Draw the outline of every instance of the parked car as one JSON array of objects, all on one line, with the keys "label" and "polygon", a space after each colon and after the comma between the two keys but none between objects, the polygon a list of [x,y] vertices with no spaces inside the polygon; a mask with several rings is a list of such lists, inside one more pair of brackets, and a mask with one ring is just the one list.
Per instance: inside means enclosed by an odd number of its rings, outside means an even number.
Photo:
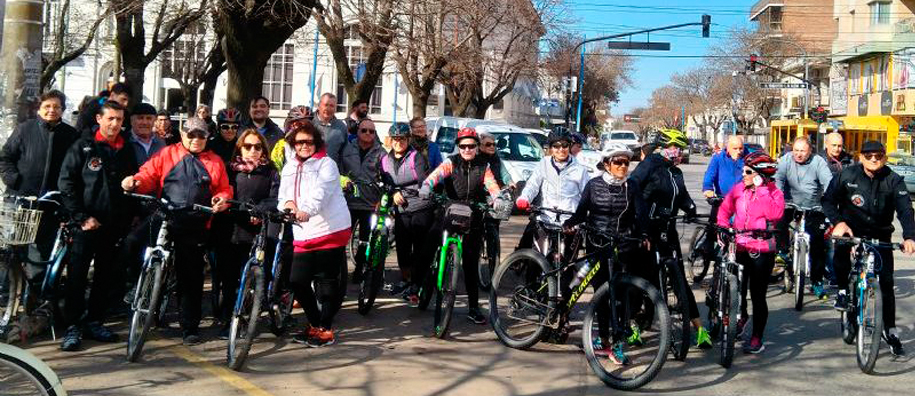
[{"label": "parked car", "polygon": [[523,129],[531,133],[531,136],[535,138],[544,150],[544,155],[547,155],[548,148],[549,135],[549,131],[541,129],[529,128]]},{"label": "parked car", "polygon": [[915,156],[903,151],[896,151],[888,155],[888,166],[895,172],[904,178],[904,180],[907,189],[910,194],[915,194]]},{"label": "parked car", "polygon": [[744,144],[744,146],[748,154],[751,153],[758,151],[765,151],[764,147],[762,145],[755,143],[748,143]]},{"label": "parked car", "polygon": [[601,134],[601,150],[607,147],[611,144],[616,143],[624,145],[630,149],[635,154],[633,159],[638,159],[638,153],[641,147],[641,145],[635,132],[626,130],[614,130],[609,132],[605,132]]},{"label": "parked car", "polygon": [[712,151],[708,141],[704,139],[693,139],[691,142],[691,152],[705,156],[711,155]]},{"label": "parked car", "polygon": [[602,163],[602,157],[601,153],[588,147],[584,147],[580,153],[576,156],[577,160],[587,168],[591,177],[599,177],[602,170]]}]

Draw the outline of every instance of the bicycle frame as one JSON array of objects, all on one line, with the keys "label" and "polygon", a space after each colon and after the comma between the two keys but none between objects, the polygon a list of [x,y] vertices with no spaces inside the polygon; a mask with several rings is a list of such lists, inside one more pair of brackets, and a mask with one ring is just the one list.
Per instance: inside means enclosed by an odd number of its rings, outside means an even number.
[{"label": "bicycle frame", "polygon": [[[718,266],[719,271],[717,296],[718,304],[717,315],[719,323],[723,323],[724,318],[724,314],[721,308],[728,303],[724,300],[724,285],[727,278],[727,274],[736,273],[738,285],[742,285],[743,279],[744,266],[736,261],[737,251],[736,235],[727,235],[728,245],[726,257]],[[738,322],[742,319],[743,303],[742,299],[738,297],[738,309],[736,313],[730,313],[736,317]]]},{"label": "bicycle frame", "polygon": [[389,191],[385,191],[381,197],[378,205],[370,217],[369,222],[371,229],[371,234],[368,241],[374,241],[374,243],[370,243],[367,248],[365,254],[366,263],[373,265],[380,265],[380,263],[370,263],[373,252],[386,248],[386,246],[381,246],[381,239],[375,240],[374,236],[380,234],[388,232],[394,221],[393,216],[393,200]]},{"label": "bicycle frame", "polygon": [[462,244],[463,236],[461,235],[454,236],[450,234],[448,230],[442,230],[442,242],[437,263],[436,286],[438,290],[442,290],[444,278],[445,265],[447,258],[448,247],[453,244],[456,245],[459,257],[463,257],[463,246]]}]

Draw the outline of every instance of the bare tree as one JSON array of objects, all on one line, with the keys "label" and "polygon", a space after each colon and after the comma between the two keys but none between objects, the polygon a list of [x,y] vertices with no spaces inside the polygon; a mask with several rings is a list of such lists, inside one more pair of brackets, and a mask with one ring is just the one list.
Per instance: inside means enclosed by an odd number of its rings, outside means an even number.
[{"label": "bare tree", "polygon": [[51,36],[47,37],[42,59],[43,67],[39,88],[42,92],[48,89],[52,84],[56,73],[67,64],[81,56],[89,47],[95,38],[100,25],[112,14],[113,10],[110,6],[104,5],[100,2],[95,3],[95,9],[88,13],[83,9],[71,8],[71,0],[65,0],[59,4],[57,15],[51,27]]},{"label": "bare tree", "polygon": [[709,127],[714,131],[712,139],[713,144],[717,144],[717,131],[726,119],[730,118],[731,97],[733,85],[731,76],[726,75],[720,71],[707,67],[698,67],[679,74],[675,74],[671,77],[671,81],[683,102],[688,117],[692,118],[698,125],[704,136],[706,131]]},{"label": "bare tree", "polygon": [[193,112],[198,102],[198,89],[207,82],[211,82],[208,87],[201,92],[202,97],[200,102],[212,106],[215,83],[219,75],[226,70],[225,60],[221,46],[221,38],[213,31],[211,18],[206,17],[190,25],[180,39],[174,42],[160,57],[163,72],[163,76],[175,79],[180,87],[184,101],[183,106],[189,114]]},{"label": "bare tree", "polygon": [[660,128],[679,128],[683,97],[682,92],[672,85],[665,85],[654,90],[649,101],[649,112],[647,120],[652,126]]}]

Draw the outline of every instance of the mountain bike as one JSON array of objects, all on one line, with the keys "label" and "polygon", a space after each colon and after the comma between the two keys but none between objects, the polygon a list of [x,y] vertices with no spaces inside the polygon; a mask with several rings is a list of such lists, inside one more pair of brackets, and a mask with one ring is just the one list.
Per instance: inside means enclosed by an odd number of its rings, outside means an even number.
[{"label": "mountain bike", "polygon": [[393,236],[394,216],[396,210],[393,195],[401,190],[393,184],[393,180],[383,180],[377,182],[377,186],[381,192],[379,202],[369,219],[370,234],[365,254],[365,265],[363,265],[359,290],[357,311],[363,315],[369,314],[379,291],[383,287],[384,279],[384,262],[391,247],[390,242]]},{"label": "mountain bike", "polygon": [[49,366],[31,353],[27,351],[5,343],[0,343],[0,382],[3,386],[2,394],[7,395],[31,395],[54,396],[65,396],[68,395],[59,378]]},{"label": "mountain bike", "polygon": [[[605,384],[615,389],[630,390],[638,388],[650,382],[663,367],[670,348],[670,320],[667,307],[658,290],[646,280],[626,273],[620,268],[627,264],[618,262],[617,249],[620,242],[643,242],[639,239],[613,235],[581,224],[578,232],[584,232],[600,249],[577,259],[554,265],[541,253],[533,249],[521,249],[508,256],[496,269],[490,294],[490,317],[493,328],[502,343],[515,349],[527,349],[544,339],[548,329],[557,332],[565,326],[576,303],[599,271],[610,271],[609,282],[598,287],[592,296],[584,317],[582,346],[591,369]],[[603,350],[604,338],[612,344],[613,353],[619,353],[628,361],[622,365],[606,364],[610,359],[599,359],[597,350]],[[561,274],[570,269],[577,269],[576,276],[570,284],[570,292],[567,296],[560,293]],[[606,312],[606,323],[602,324],[597,311]]]},{"label": "mountain bike", "polygon": [[694,228],[693,232],[689,240],[689,251],[686,256],[684,261],[689,275],[689,280],[694,284],[702,284],[709,270],[713,263],[717,262],[720,252],[715,240],[715,232],[714,224],[717,219],[711,217],[716,213],[716,209],[724,199],[720,197],[712,197],[706,199],[709,204],[713,209],[709,216],[709,222],[702,226]]},{"label": "mountain bike", "polygon": [[136,362],[141,354],[147,336],[154,323],[157,319],[161,321],[165,311],[166,299],[162,297],[172,294],[166,291],[174,278],[173,242],[169,238],[169,230],[173,216],[180,213],[197,212],[212,214],[212,208],[195,204],[192,208],[186,209],[178,208],[164,198],[158,198],[154,196],[125,192],[125,195],[138,199],[154,209],[153,215],[155,219],[161,223],[157,234],[155,246],[146,248],[144,252],[144,260],[136,286],[134,297],[131,308],[126,357],[129,362]]},{"label": "mountain bike", "polygon": [[[481,248],[481,256],[478,267],[480,289],[488,291],[491,285],[493,269],[500,263],[501,247],[499,236],[499,228],[500,222],[508,220],[511,216],[512,206],[506,206],[506,208],[500,212],[488,211],[484,214],[483,229],[483,238]],[[507,202],[512,202],[510,190],[504,189],[501,194],[503,199]]]},{"label": "mountain bike", "polygon": [[[245,212],[250,216],[259,220],[261,225],[251,249],[251,254],[241,270],[239,285],[232,315],[230,321],[227,354],[227,366],[234,370],[240,370],[244,364],[254,339],[257,334],[257,325],[265,299],[270,296],[265,289],[267,281],[265,263],[269,232],[268,223],[273,222],[284,224],[292,220],[290,212],[278,212],[272,209],[264,210],[250,203],[231,200],[228,202],[237,207],[233,210]],[[271,310],[275,302],[271,301]]]},{"label": "mountain bike", "polygon": [[879,351],[884,324],[882,302],[882,293],[879,282],[879,275],[881,264],[881,257],[878,249],[885,249],[902,250],[902,244],[882,242],[876,239],[867,239],[852,237],[838,237],[832,236],[832,242],[838,244],[853,245],[851,252],[854,258],[852,270],[849,279],[849,301],[847,309],[841,312],[840,319],[840,324],[844,341],[848,344],[856,343],[856,356],[858,365],[862,372],[870,375],[873,371]]},{"label": "mountain bike", "polygon": [[785,292],[794,293],[795,301],[794,309],[800,312],[803,308],[804,290],[806,280],[810,273],[810,254],[809,250],[811,237],[806,230],[806,217],[809,212],[819,212],[822,207],[802,208],[790,203],[786,203],[786,208],[794,209],[794,220],[798,223],[792,226],[791,236],[793,240],[791,246],[791,252],[789,255],[792,261],[786,266],[792,270],[786,272],[784,279]]},{"label": "mountain bike", "polygon": [[[0,320],[0,339],[17,336],[12,326],[21,305],[25,308],[25,314],[39,313],[49,316],[52,338],[56,339],[56,318],[62,317],[62,307],[63,293],[61,284],[73,230],[77,225],[69,220],[58,201],[60,193],[54,190],[39,198],[29,197],[10,197],[11,202],[0,209],[0,243],[4,244],[5,279],[8,291]],[[41,203],[51,204],[57,209],[44,211],[51,212],[60,222],[48,260],[34,260],[29,257],[26,245],[31,244],[37,234],[42,212],[32,208]],[[27,280],[25,265],[31,265],[44,268],[41,284],[33,284]],[[34,230],[25,229],[34,226]],[[39,285],[36,291],[32,289]]]},{"label": "mountain bike", "polygon": [[[652,245],[652,250],[658,264],[658,282],[660,294],[667,304],[671,323],[671,352],[676,360],[682,361],[686,359],[691,343],[691,320],[687,293],[692,293],[683,273],[683,267],[680,263],[681,259],[676,249],[668,249],[662,254],[659,246],[668,246],[668,240],[666,231],[659,234],[660,242]],[[685,216],[672,216],[662,221],[675,222],[679,219],[685,219]],[[662,219],[653,219],[653,224],[657,224]]]}]

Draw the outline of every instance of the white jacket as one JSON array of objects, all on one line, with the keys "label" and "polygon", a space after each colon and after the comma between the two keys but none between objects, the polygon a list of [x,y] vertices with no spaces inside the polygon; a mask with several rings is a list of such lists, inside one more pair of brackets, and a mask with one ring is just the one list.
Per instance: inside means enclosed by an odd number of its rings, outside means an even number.
[{"label": "white jacket", "polygon": [[278,197],[279,201],[278,208],[283,211],[286,202],[293,201],[299,210],[309,214],[309,221],[302,223],[295,223],[293,227],[294,241],[305,241],[335,233],[351,227],[351,220],[347,204],[340,186],[340,176],[337,165],[331,158],[327,156],[325,151],[320,151],[302,163],[294,156],[286,162],[281,173],[281,180]]},{"label": "white jacket", "polygon": [[[561,172],[557,172],[551,156],[543,158],[537,165],[526,182],[520,197],[531,203],[538,194],[542,197],[541,208],[553,208],[572,212],[576,210],[582,194],[587,183],[590,179],[589,170],[574,157],[570,155],[569,161]],[[558,224],[555,220],[555,213],[540,214],[540,220],[553,224],[561,225],[571,215],[562,215]]]}]

